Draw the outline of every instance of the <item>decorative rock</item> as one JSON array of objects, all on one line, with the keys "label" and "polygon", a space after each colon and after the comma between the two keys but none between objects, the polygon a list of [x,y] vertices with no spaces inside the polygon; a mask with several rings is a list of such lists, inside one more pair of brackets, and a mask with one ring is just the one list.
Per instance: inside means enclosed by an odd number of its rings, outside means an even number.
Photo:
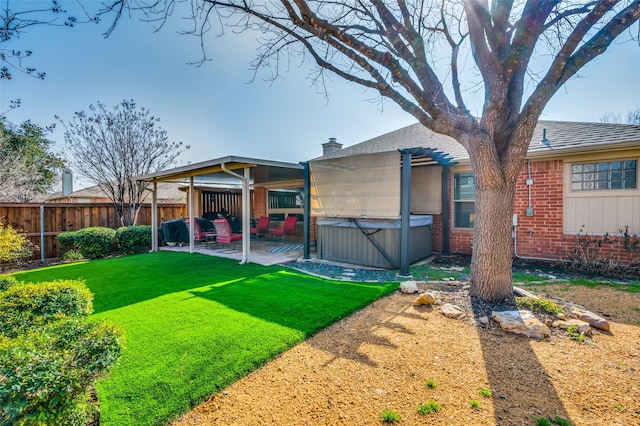
[{"label": "decorative rock", "polygon": [[415,281],[406,281],[401,283],[400,288],[401,292],[407,294],[411,294],[416,293],[419,291],[417,285]]},{"label": "decorative rock", "polygon": [[489,323],[489,318],[487,316],[483,316],[479,318],[478,317],[478,322],[483,325],[488,325]]},{"label": "decorative rock", "polygon": [[434,303],[434,305],[441,305],[442,303],[443,302],[439,299],[436,299]]},{"label": "decorative rock", "polygon": [[558,320],[564,320],[562,321],[566,320],[566,315],[563,313],[558,313],[557,315],[556,313],[556,318],[560,319]]},{"label": "decorative rock", "polygon": [[549,327],[551,327],[552,326],[554,322],[550,318],[546,318],[544,324]]},{"label": "decorative rock", "polygon": [[468,285],[464,285],[462,286],[462,290],[468,290],[470,289],[470,285],[466,284]]},{"label": "decorative rock", "polygon": [[506,331],[534,338],[540,338],[551,335],[548,327],[542,323],[529,311],[523,310],[516,311],[492,312],[492,318],[499,323],[502,329]]},{"label": "decorative rock", "polygon": [[457,306],[453,305],[449,303],[446,303],[442,305],[441,309],[441,313],[449,318],[455,319],[459,319],[463,317],[465,315],[461,308]]},{"label": "decorative rock", "polygon": [[526,297],[535,298],[533,299],[538,299],[540,298],[536,295],[526,290],[516,286],[514,286],[513,289],[515,294],[519,296]]},{"label": "decorative rock", "polygon": [[421,294],[415,301],[413,305],[415,306],[426,305],[432,305],[434,304],[436,300],[435,296],[431,293],[427,292],[428,293]]},{"label": "decorative rock", "polygon": [[586,322],[593,327],[606,331],[610,331],[610,325],[609,321],[599,316],[594,313],[589,311],[585,311],[575,308],[570,312],[581,320]]},{"label": "decorative rock", "polygon": [[566,321],[560,320],[553,321],[552,326],[558,328],[565,330],[569,328],[569,326],[573,325],[581,332],[587,333],[591,331],[591,327],[588,323],[581,320],[575,319],[570,319]]}]

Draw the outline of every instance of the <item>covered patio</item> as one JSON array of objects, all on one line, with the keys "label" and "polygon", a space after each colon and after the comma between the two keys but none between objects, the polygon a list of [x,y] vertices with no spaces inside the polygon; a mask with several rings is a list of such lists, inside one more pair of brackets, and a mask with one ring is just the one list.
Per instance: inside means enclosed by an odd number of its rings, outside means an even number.
[{"label": "covered patio", "polygon": [[[252,219],[252,208],[257,200],[251,200],[252,189],[261,188],[265,190],[268,198],[260,201],[266,203],[266,211],[269,212],[268,197],[269,191],[308,188],[308,172],[306,166],[298,164],[234,156],[228,156],[141,176],[136,179],[152,183],[152,228],[156,230],[159,226],[157,212],[157,190],[159,182],[178,182],[188,185],[187,207],[189,222],[189,252],[193,253],[197,251],[194,239],[195,231],[196,204],[202,206],[202,200],[195,200],[196,188],[206,187],[240,191],[242,248],[241,264],[249,262],[251,255],[250,225]],[[304,254],[309,255],[309,215],[304,213]],[[159,245],[157,233],[152,232],[152,251],[158,251]],[[273,211],[285,215],[287,210],[272,209]],[[300,190],[301,194],[307,192]],[[303,197],[306,205],[307,200]]]}]

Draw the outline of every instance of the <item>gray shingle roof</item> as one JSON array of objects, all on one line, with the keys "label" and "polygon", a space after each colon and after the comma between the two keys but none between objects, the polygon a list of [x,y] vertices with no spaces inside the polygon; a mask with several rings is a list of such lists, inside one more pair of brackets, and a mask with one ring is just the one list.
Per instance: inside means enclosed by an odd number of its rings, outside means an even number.
[{"label": "gray shingle roof", "polygon": [[[564,150],[588,150],[599,146],[618,145],[640,146],[640,125],[579,122],[555,121],[540,120],[537,125],[528,152],[532,154],[541,154]],[[411,125],[345,148],[330,154],[316,158],[311,161],[365,154],[395,151],[404,148],[424,147],[438,150],[448,154],[455,160],[468,160],[468,155],[465,149],[456,141],[450,137],[433,132],[419,123]],[[546,129],[547,144],[540,143],[543,137],[543,129]]]}]

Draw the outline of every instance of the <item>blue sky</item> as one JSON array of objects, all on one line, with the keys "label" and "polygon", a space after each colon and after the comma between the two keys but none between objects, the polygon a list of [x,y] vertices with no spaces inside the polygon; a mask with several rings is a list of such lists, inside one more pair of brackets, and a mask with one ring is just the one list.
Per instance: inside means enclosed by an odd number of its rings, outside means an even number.
[{"label": "blue sky", "polygon": [[[86,110],[90,104],[99,101],[111,106],[124,99],[133,99],[159,117],[170,138],[192,147],[179,158],[179,163],[196,162],[228,155],[246,156],[292,162],[302,161],[321,155],[321,144],[331,137],[348,146],[415,122],[415,119],[388,101],[381,105],[372,101],[377,95],[335,77],[329,85],[329,101],[313,88],[307,78],[311,69],[294,58],[288,71],[273,83],[263,81],[270,75],[268,70],[259,73],[257,80],[249,85],[253,75],[248,66],[255,54],[255,35],[248,33],[239,35],[228,33],[219,38],[212,34],[206,41],[207,53],[213,60],[199,67],[187,63],[200,59],[199,40],[195,37],[176,34],[176,30],[189,28],[187,23],[174,16],[167,27],[155,34],[150,24],[125,17],[109,39],[102,36],[107,23],[82,25],[74,28],[33,27],[11,46],[35,51],[30,63],[48,74],[43,81],[17,74],[11,81],[0,80],[0,111],[6,111],[11,100],[20,98],[23,106],[8,113],[6,118],[17,124],[28,119],[42,125],[53,123],[55,114],[66,120],[71,119],[75,111]],[[640,87],[637,77],[640,66],[640,46],[636,43],[618,43],[571,81],[555,97],[543,113],[542,119],[582,121],[598,121],[604,112],[625,113],[640,104]],[[59,128],[50,136],[62,150],[62,132]],[[470,103],[473,112],[479,111],[480,102],[477,98]]]}]

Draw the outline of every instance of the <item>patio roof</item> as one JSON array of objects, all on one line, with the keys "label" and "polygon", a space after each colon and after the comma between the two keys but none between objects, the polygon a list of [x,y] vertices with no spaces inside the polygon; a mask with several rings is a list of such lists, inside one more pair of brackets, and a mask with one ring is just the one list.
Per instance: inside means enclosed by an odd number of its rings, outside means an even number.
[{"label": "patio roof", "polygon": [[238,183],[238,179],[226,173],[224,169],[231,171],[251,168],[251,184],[260,184],[298,180],[303,179],[303,168],[300,164],[233,156],[226,156],[215,159],[191,164],[140,176],[135,179],[152,182],[165,181],[188,182],[189,178],[193,177],[195,183],[210,183],[229,184]]}]

